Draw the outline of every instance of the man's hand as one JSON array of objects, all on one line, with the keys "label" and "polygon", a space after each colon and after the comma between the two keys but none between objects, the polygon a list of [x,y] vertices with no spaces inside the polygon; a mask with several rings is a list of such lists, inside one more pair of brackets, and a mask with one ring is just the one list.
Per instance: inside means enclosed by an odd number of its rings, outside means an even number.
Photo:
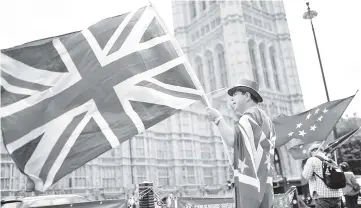
[{"label": "man's hand", "polygon": [[[229,146],[233,146],[234,144],[234,139],[235,135],[234,128],[231,127],[226,123],[221,114],[218,110],[213,108],[207,107],[206,109],[208,117],[211,121],[216,122],[217,122],[216,125],[217,125],[219,130],[222,137]],[[215,121],[216,120],[218,121]]]},{"label": "man's hand", "polygon": [[208,107],[206,108],[208,117],[211,121],[216,121],[214,120],[218,118],[221,117],[221,115],[219,111],[217,109]]}]

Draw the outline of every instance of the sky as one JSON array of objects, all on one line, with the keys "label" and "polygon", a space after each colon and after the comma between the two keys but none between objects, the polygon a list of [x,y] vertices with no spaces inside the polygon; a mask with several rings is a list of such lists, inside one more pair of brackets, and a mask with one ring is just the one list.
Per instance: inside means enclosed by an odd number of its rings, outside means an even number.
[{"label": "sky", "polygon": [[[83,29],[103,19],[121,14],[145,5],[150,1],[146,0],[123,1],[119,0],[82,0],[2,0],[0,6],[0,49],[8,48],[38,39],[59,35]],[[318,15],[314,20],[314,24],[330,98],[332,100],[344,98],[354,94],[357,89],[361,89],[361,59],[359,50],[361,49],[361,31],[359,27],[361,0],[309,0],[311,9],[317,11]],[[305,0],[284,0],[285,8],[301,86],[306,110],[327,101],[324,88],[311,28],[310,22],[301,18],[306,10]],[[150,0],[153,4],[169,29],[173,30],[171,0]],[[360,91],[343,115],[352,115],[356,112],[361,118],[361,93]]]}]

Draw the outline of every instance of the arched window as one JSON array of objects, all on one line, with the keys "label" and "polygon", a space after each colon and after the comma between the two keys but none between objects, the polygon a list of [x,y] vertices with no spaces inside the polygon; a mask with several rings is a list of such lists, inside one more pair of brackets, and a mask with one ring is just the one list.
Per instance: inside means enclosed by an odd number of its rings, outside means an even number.
[{"label": "arched window", "polygon": [[251,0],[252,6],[256,7],[257,9],[258,7],[256,0]]},{"label": "arched window", "polygon": [[278,151],[278,149],[275,149],[274,154],[275,152],[274,157],[274,164],[276,175],[283,175],[282,167],[281,164],[280,157]]},{"label": "arched window", "polygon": [[217,53],[218,65],[218,70],[220,71],[221,79],[221,86],[223,87],[227,87],[228,83],[227,71],[225,61],[225,55],[223,47],[220,45],[219,44],[216,48]]},{"label": "arched window", "polygon": [[203,88],[205,87],[204,82],[203,64],[201,58],[197,57],[195,61],[196,68],[196,72],[199,80]]},{"label": "arched window", "polygon": [[267,68],[265,53],[265,48],[263,44],[262,43],[259,47],[260,54],[262,66],[265,82],[265,86],[268,88],[270,88],[269,76]]},{"label": "arched window", "polygon": [[206,10],[206,1],[203,0],[202,2],[201,0],[202,10]]},{"label": "arched window", "polygon": [[190,2],[190,11],[191,17],[192,19],[196,17],[197,13],[196,8],[196,3],[194,0]]},{"label": "arched window", "polygon": [[250,56],[252,68],[252,70],[254,81],[255,81],[259,83],[259,78],[257,66],[256,62],[255,53],[254,47],[255,45],[253,41],[249,41],[248,44]]},{"label": "arched window", "polygon": [[275,51],[273,47],[271,47],[269,51],[270,55],[270,56],[272,67],[276,88],[279,92],[281,90],[280,85],[279,77],[278,72],[277,66],[276,63]]},{"label": "arched window", "polygon": [[277,105],[276,107],[275,103],[272,103],[270,107],[272,117],[273,116],[277,116],[278,112],[277,111]]},{"label": "arched window", "polygon": [[216,77],[214,68],[213,59],[212,53],[208,51],[205,56],[206,56],[206,60],[208,71],[210,87],[210,91],[212,91],[216,90],[216,81],[215,79]]},{"label": "arched window", "polygon": [[267,12],[268,11],[267,8],[266,1],[260,1],[260,4],[263,11]]}]

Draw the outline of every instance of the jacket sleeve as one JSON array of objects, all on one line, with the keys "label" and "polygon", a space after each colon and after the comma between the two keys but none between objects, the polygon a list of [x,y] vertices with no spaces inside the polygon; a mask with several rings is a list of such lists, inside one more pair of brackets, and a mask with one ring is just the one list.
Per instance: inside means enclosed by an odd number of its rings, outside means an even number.
[{"label": "jacket sleeve", "polygon": [[310,157],[307,161],[302,172],[302,175],[304,179],[309,180],[313,174],[314,170],[314,163],[315,159],[314,157]]},{"label": "jacket sleeve", "polygon": [[357,182],[353,173],[350,178],[351,184],[354,190],[359,190],[360,188],[360,186]]}]

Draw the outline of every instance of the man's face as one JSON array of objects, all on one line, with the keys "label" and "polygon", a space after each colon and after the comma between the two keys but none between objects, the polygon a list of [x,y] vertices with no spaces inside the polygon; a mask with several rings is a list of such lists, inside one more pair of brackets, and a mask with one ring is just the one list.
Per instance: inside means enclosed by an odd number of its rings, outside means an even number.
[{"label": "man's face", "polygon": [[231,99],[231,102],[235,111],[242,114],[244,113],[246,109],[245,110],[247,100],[248,100],[247,96],[249,96],[248,93],[243,93],[239,91],[236,91],[233,95]]}]

